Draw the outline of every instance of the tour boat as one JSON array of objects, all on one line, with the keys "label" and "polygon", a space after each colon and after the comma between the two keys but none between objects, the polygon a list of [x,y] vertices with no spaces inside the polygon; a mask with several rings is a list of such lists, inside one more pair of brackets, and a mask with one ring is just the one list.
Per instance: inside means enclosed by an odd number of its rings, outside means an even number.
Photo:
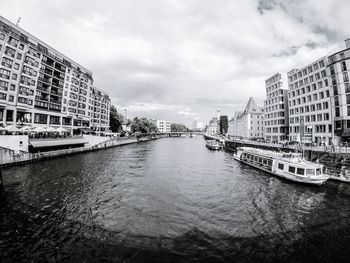
[{"label": "tour boat", "polygon": [[234,155],[234,159],[243,163],[247,164],[264,171],[283,178],[297,182],[320,185],[324,183],[330,176],[323,174],[323,165],[321,164],[307,161],[302,158],[301,154],[287,153],[282,153],[271,151],[247,147],[239,147],[236,154]]},{"label": "tour boat", "polygon": [[207,148],[208,148],[212,150],[220,150],[221,146],[219,141],[213,140],[206,140],[206,144]]}]

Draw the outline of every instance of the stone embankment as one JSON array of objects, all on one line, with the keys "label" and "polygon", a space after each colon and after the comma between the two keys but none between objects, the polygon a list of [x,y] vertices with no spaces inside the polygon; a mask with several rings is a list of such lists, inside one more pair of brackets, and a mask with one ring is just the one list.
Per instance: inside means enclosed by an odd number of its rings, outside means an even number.
[{"label": "stone embankment", "polygon": [[37,153],[33,153],[23,152],[19,154],[15,154],[12,150],[12,153],[6,153],[6,158],[2,158],[2,162],[0,164],[0,168],[15,166],[45,160],[62,157],[73,154],[95,151],[112,147],[130,144],[143,142],[157,139],[167,137],[169,137],[165,135],[160,135],[156,136],[151,136],[139,138],[115,138],[98,143],[94,145],[90,145],[83,147],[67,149],[52,151]]}]

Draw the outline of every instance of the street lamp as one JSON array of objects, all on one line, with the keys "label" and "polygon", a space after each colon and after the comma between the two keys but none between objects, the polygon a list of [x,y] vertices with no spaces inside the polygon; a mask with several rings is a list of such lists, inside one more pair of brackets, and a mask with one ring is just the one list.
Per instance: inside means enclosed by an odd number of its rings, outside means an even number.
[{"label": "street lamp", "polygon": [[330,101],[330,113],[331,117],[330,115],[331,125],[331,136],[332,144],[334,144],[334,121],[333,112],[332,97],[333,97],[335,96],[331,96],[329,97]]},{"label": "street lamp", "polygon": [[124,121],[126,124],[127,120],[127,110],[125,107],[124,112],[124,117],[125,119]]}]

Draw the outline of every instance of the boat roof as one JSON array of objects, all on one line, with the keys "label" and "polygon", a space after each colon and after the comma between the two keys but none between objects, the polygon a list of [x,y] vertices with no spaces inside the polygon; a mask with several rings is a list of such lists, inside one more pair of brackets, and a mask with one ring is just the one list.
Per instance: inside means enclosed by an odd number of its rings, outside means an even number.
[{"label": "boat roof", "polygon": [[297,165],[306,166],[310,169],[314,169],[323,167],[323,165],[321,164],[308,161],[302,158],[302,155],[299,153],[286,153],[278,152],[267,150],[249,147],[239,147],[238,150],[241,150],[247,153],[248,153],[261,156],[267,158],[277,159],[284,162],[292,163],[293,165]]}]

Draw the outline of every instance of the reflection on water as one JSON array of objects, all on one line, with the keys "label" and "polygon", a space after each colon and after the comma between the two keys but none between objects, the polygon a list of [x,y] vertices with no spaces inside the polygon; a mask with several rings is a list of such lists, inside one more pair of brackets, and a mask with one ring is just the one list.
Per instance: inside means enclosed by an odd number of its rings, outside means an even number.
[{"label": "reflection on water", "polygon": [[156,262],[241,261],[267,261],[276,260],[292,261],[315,260],[324,261],[348,258],[350,240],[348,222],[350,206],[350,186],[331,182],[321,187],[300,185],[279,179],[234,161],[231,153],[210,151],[206,148],[202,137],[192,139],[170,138],[57,159],[3,171],[5,190],[0,207],[1,216],[0,249],[3,258],[14,261],[29,260],[89,261],[94,258],[125,262]]}]

